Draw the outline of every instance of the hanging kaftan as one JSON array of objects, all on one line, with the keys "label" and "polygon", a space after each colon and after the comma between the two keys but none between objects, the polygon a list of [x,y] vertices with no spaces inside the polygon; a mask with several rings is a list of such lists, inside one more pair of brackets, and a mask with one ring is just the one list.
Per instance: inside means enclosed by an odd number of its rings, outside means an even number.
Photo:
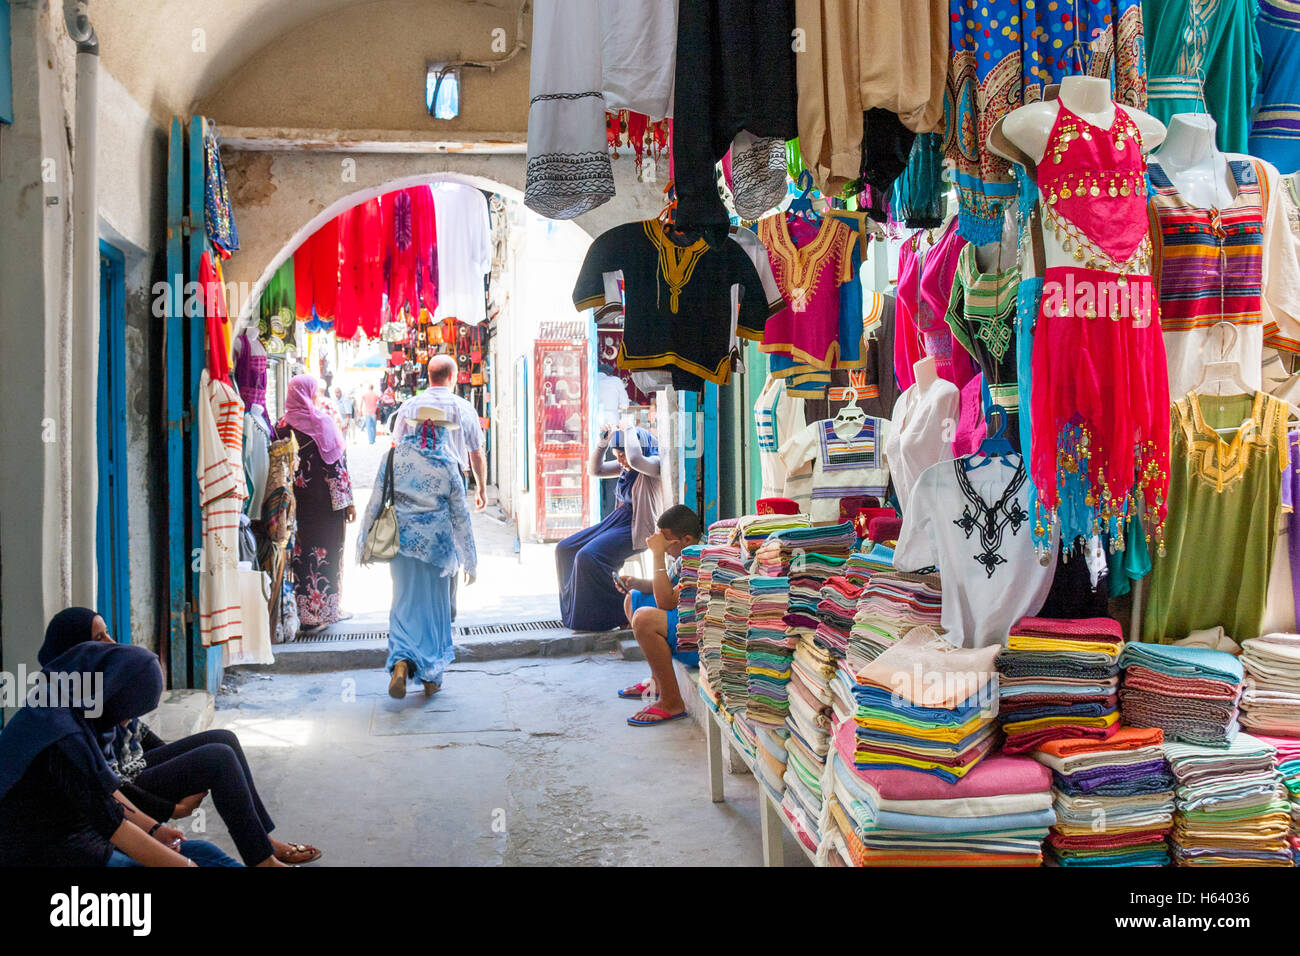
[{"label": "hanging kaftan", "polygon": [[212,378],[206,368],[200,378],[197,427],[199,438],[197,473],[203,537],[199,583],[198,623],[201,641],[205,647],[240,640],[242,633],[238,538],[243,501],[247,495],[242,458],[244,405],[232,385]]}]

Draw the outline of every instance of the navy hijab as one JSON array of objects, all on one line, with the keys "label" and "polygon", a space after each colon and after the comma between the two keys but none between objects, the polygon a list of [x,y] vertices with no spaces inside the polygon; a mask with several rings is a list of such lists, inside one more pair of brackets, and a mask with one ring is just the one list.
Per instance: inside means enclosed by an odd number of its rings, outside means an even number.
[{"label": "navy hijab", "polygon": [[[95,780],[108,792],[118,788],[118,780],[107,765],[100,741],[123,721],[146,714],[157,707],[163,690],[163,676],[156,654],[142,647],[95,642],[82,642],[44,666],[42,674],[102,674],[102,690],[95,699],[82,701],[82,706],[24,706],[0,733],[0,800],[20,781],[38,756],[50,746],[65,740],[72,744],[64,750],[88,781]],[[95,716],[88,715],[88,710],[99,711]]]},{"label": "navy hijab", "polygon": [[68,607],[54,616],[47,627],[43,644],[38,653],[38,662],[43,667],[47,667],[51,662],[77,645],[91,641],[93,620],[99,614],[95,610],[84,607]]},{"label": "navy hijab", "polygon": [[[616,500],[620,502],[631,502],[632,488],[640,473],[630,467],[623,469],[618,479],[616,490]],[[659,452],[657,441],[653,434],[645,428],[637,427],[636,431],[638,442],[642,455],[648,457],[658,456]],[[624,449],[624,436],[622,431],[616,430],[611,438],[610,447],[615,450]]]}]

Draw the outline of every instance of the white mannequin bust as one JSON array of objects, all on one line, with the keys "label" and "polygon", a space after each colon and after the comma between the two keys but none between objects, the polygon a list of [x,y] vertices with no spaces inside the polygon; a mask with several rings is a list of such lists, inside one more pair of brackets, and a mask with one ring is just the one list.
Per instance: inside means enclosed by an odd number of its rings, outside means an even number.
[{"label": "white mannequin bust", "polygon": [[[1036,164],[1042,163],[1061,103],[1088,123],[1104,129],[1109,128],[1115,120],[1118,107],[1111,98],[1111,85],[1107,79],[1083,76],[1070,76],[1062,79],[1058,99],[1032,103],[1014,110],[1001,121],[1001,133],[1008,141]],[[1166,132],[1164,124],[1146,112],[1124,107],[1140,133],[1143,151],[1148,152],[1163,142]],[[1077,266],[1078,262],[1049,229],[1044,229],[1044,249],[1047,267]],[[998,155],[1014,161],[1014,157],[998,149],[991,135],[987,147]]]},{"label": "white mannequin bust", "polygon": [[1158,162],[1184,200],[1197,207],[1223,209],[1235,200],[1237,190],[1235,180],[1228,165],[1229,157],[1218,149],[1215,140],[1217,127],[1213,118],[1207,113],[1179,113],[1171,117],[1166,140],[1151,158]]}]

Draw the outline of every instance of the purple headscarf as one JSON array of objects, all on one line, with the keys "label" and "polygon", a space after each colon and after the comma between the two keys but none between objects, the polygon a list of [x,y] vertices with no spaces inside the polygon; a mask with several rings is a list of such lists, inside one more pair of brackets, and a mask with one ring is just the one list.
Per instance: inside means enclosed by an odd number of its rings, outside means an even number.
[{"label": "purple headscarf", "polygon": [[317,393],[320,385],[319,380],[313,375],[306,374],[293,377],[288,384],[283,421],[313,440],[325,464],[334,464],[344,453],[344,439],[338,427],[329,414],[316,406]]}]

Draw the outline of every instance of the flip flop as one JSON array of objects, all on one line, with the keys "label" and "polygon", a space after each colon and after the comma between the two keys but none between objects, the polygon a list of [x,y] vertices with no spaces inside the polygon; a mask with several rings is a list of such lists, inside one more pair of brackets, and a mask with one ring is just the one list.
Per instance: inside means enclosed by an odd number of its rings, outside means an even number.
[{"label": "flip flop", "polygon": [[[617,695],[620,699],[633,700],[640,700],[644,699],[648,684],[644,681],[629,688],[623,688],[618,691]],[[656,700],[659,695],[652,695]]]},{"label": "flip flop", "polygon": [[646,708],[641,712],[654,715],[660,719],[654,720],[638,720],[635,716],[627,718],[627,724],[634,726],[650,726],[674,721],[688,716],[687,711],[674,715],[670,715],[665,711],[657,707],[650,706]]}]

